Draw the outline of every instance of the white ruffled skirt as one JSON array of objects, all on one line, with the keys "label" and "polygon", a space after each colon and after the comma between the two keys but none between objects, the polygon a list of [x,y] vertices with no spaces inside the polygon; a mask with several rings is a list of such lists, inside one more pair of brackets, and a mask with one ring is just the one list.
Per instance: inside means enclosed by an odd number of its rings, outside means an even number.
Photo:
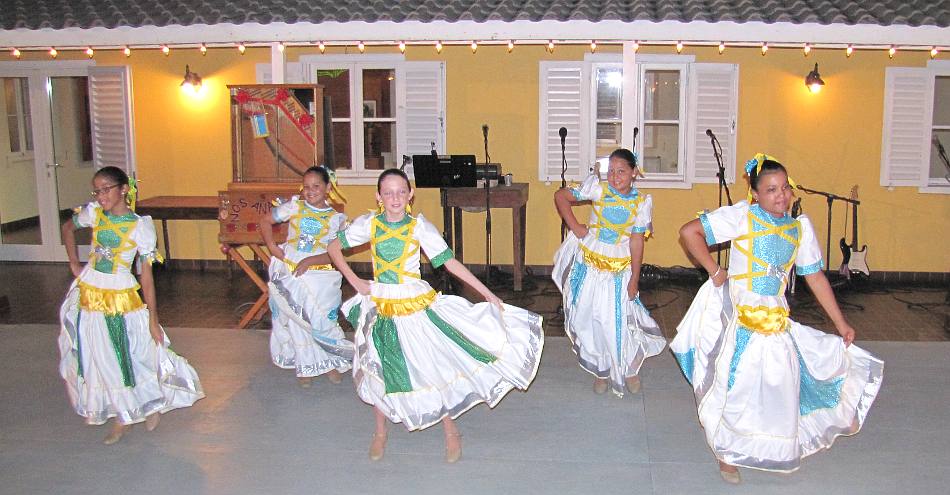
[{"label": "white ruffled skirt", "polygon": [[882,383],[884,362],[854,344],[846,347],[839,336],[825,333],[790,320],[786,331],[769,335],[757,333],[737,324],[733,302],[736,298],[736,288],[730,293],[730,282],[717,289],[709,280],[700,289],[681,323],[670,347],[694,390],[700,422],[705,431],[707,442],[718,459],[732,465],[788,473],[799,468],[801,459],[831,445],[837,436],[855,434],[860,430]]},{"label": "white ruffled skirt", "polygon": [[294,276],[285,262],[273,256],[269,268],[269,295],[272,318],[272,328],[270,338],[270,349],[272,361],[276,366],[287,369],[294,369],[297,377],[317,377],[332,370],[343,372],[350,370],[353,356],[353,343],[345,339],[337,320],[342,298],[341,289],[342,276],[337,270],[310,270],[299,277]]},{"label": "white ruffled skirt", "polygon": [[630,268],[615,272],[599,269],[585,263],[581,243],[594,252],[610,258],[630,258],[629,248],[625,243],[614,245],[601,242],[590,235],[579,241],[573,233],[569,233],[555,255],[552,277],[562,294],[565,330],[571,341],[581,367],[598,378],[608,379],[612,392],[623,397],[625,378],[637,375],[646,358],[659,354],[667,344],[658,325],[638,298],[629,300],[627,289],[631,276]]},{"label": "white ruffled skirt", "polygon": [[[138,286],[131,274],[107,274],[98,272],[87,266],[78,280],[73,283],[60,310],[61,332],[58,341],[61,358],[59,367],[72,408],[90,424],[102,424],[114,417],[121,424],[131,424],[143,421],[150,414],[190,406],[204,396],[197,374],[185,359],[173,352],[166,334],[163,345],[156,344],[149,331],[149,313],[146,307],[123,314],[124,328],[113,323],[111,330],[104,313],[79,308],[80,290],[78,281],[102,289],[122,290]],[[131,375],[123,373],[114,341],[125,343]]]},{"label": "white ruffled skirt", "polygon": [[[393,422],[402,423],[410,430],[423,429],[449,417],[454,419],[476,404],[484,402],[493,408],[512,388],[527,389],[538,369],[543,345],[542,316],[505,304],[503,313],[487,302],[472,304],[461,297],[438,294],[423,280],[399,284],[371,283],[371,296],[357,295],[344,303],[343,310],[355,329],[354,379],[358,395],[365,402],[379,409]],[[385,317],[386,308],[393,308],[401,314]],[[428,305],[418,303],[432,299]]]}]

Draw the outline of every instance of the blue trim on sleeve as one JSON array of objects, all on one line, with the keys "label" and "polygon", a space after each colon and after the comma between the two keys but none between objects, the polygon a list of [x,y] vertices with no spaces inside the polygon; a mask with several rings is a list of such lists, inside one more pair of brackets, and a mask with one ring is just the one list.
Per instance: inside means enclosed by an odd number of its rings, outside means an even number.
[{"label": "blue trim on sleeve", "polygon": [[281,223],[282,221],[278,216],[278,208],[273,208],[271,211],[271,217],[274,222]]},{"label": "blue trim on sleeve", "polygon": [[706,214],[704,213],[699,215],[699,219],[702,225],[704,232],[707,245],[712,245],[717,244],[713,231]]},{"label": "blue trim on sleeve", "polygon": [[574,188],[570,188],[572,189],[569,189],[575,201],[581,201],[582,199],[580,195],[581,194],[579,190]]},{"label": "blue trim on sleeve", "polygon": [[642,234],[644,234],[650,231],[650,228],[646,226],[644,227],[639,227],[635,226],[631,228],[631,233]]},{"label": "blue trim on sleeve", "polygon": [[804,266],[796,266],[796,274],[803,276],[812,274],[818,272],[822,269],[823,264],[823,260],[819,259],[817,262]]}]

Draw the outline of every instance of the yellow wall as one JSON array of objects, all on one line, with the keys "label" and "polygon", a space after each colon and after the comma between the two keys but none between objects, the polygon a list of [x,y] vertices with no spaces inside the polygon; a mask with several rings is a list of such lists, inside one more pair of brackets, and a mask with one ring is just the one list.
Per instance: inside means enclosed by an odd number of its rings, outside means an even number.
[{"label": "yellow wall", "polygon": [[[950,263],[943,241],[950,235],[950,199],[946,195],[920,194],[915,187],[887,190],[879,186],[884,80],[886,66],[924,67],[928,54],[901,52],[891,61],[883,51],[860,51],[848,60],[841,50],[816,50],[806,59],[798,49],[772,49],[763,58],[757,48],[729,48],[722,56],[712,48],[685,50],[701,62],[739,63],[740,88],[738,156],[744,158],[764,150],[784,162],[801,185],[846,195],[856,183],[861,201],[860,242],[870,245],[868,261],[873,271],[948,271]],[[255,48],[240,56],[235,49],[212,49],[204,58],[195,51],[175,51],[167,58],[155,50],[137,50],[129,60],[117,53],[96,53],[98,64],[131,64],[133,80],[136,148],[143,195],[210,195],[225,187],[231,176],[228,99],[225,84],[254,83],[254,64],[269,62],[269,49]],[[445,60],[447,69],[447,152],[482,154],[481,124],[489,124],[491,158],[513,174],[516,182],[529,182],[527,264],[548,265],[559,242],[559,220],[551,204],[555,186],[537,182],[539,60],[582,60],[585,47],[560,46],[550,55],[541,47],[518,46],[510,55],[503,46],[482,46],[474,56],[467,47],[446,47],[440,56],[430,47],[410,47],[405,56],[410,60]],[[664,266],[688,264],[675,236],[678,227],[700,210],[717,206],[716,185],[701,185],[689,190],[654,189],[656,238],[648,243],[644,262]],[[175,258],[220,259],[215,222],[174,222],[170,228]],[[465,214],[466,260],[479,263],[484,261],[484,214]],[[500,210],[493,218],[493,262],[510,263],[510,215]],[[207,93],[200,100],[182,94],[178,88],[186,62],[204,78]],[[373,186],[348,187],[348,213],[353,217],[374,206]],[[421,190],[415,207],[441,226],[437,191]],[[825,200],[806,196],[802,207],[812,217],[824,245]],[[817,61],[827,86],[818,96],[807,93],[802,80]],[[836,203],[831,263],[841,263],[836,240],[843,235],[844,208]],[[314,49],[288,49],[289,62],[301,55],[319,53]],[[743,199],[746,187],[741,181],[731,187],[733,198]],[[670,53],[669,48],[651,48],[642,53]],[[397,49],[376,49],[380,53],[398,53]]]}]

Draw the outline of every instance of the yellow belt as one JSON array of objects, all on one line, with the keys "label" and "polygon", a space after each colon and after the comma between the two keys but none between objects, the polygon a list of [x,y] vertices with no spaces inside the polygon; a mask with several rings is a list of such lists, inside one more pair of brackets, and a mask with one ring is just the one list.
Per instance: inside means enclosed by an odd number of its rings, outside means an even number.
[{"label": "yellow belt", "polygon": [[[319,265],[312,265],[307,268],[308,271],[312,270],[333,271],[334,269],[333,264],[323,264]],[[285,258],[283,261],[289,268],[291,272],[296,271],[298,264],[289,260]]]},{"label": "yellow belt", "polygon": [[620,258],[608,257],[595,252],[589,249],[585,245],[580,245],[584,255],[584,260],[586,264],[602,271],[615,272],[619,272],[628,268],[630,264],[630,257]]},{"label": "yellow belt", "polygon": [[100,312],[109,315],[122,314],[143,308],[145,306],[137,292],[138,286],[126,289],[102,289],[81,282],[79,283],[80,293],[80,307],[86,310]]},{"label": "yellow belt", "polygon": [[428,292],[415,297],[394,299],[373,297],[371,298],[376,305],[380,314],[388,317],[409,315],[425,309],[435,300],[437,295],[434,289]]},{"label": "yellow belt", "polygon": [[764,335],[770,335],[783,332],[788,328],[788,310],[782,307],[750,306],[743,306],[741,305],[737,307],[738,320],[739,324],[756,333]]}]

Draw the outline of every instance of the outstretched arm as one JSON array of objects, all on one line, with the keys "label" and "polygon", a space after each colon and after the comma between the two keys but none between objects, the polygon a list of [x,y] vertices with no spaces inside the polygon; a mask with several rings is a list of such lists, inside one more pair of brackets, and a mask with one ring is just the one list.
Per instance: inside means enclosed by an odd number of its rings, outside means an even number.
[{"label": "outstretched arm", "polygon": [[855,336],[855,331],[846,320],[838,305],[831,287],[826,277],[823,272],[818,271],[804,277],[811,291],[815,297],[835,326],[838,332],[842,337],[846,345],[850,345],[853,341]]},{"label": "outstretched arm", "polygon": [[456,258],[452,258],[444,263],[444,267],[457,278],[476,290],[479,294],[483,296],[487,302],[494,304],[500,309],[502,309],[502,301],[496,296],[483,284],[460,262]]},{"label": "outstretched arm", "polygon": [[564,221],[567,226],[575,235],[579,239],[585,237],[589,230],[587,226],[579,222],[573,212],[571,205],[574,198],[570,190],[566,188],[562,188],[557,191],[554,196],[554,200],[557,212]]},{"label": "outstretched arm", "polygon": [[278,246],[274,240],[273,231],[273,225],[276,223],[273,218],[272,213],[267,213],[262,215],[259,223],[261,235],[271,255],[283,261],[285,255],[284,251]]},{"label": "outstretched arm", "polygon": [[71,218],[65,221],[64,221],[61,227],[62,237],[66,252],[69,262],[69,266],[71,271],[75,277],[79,277],[82,270],[82,265],[79,260],[76,241],[74,232],[77,227]]},{"label": "outstretched arm", "polygon": [[369,281],[359,278],[348,264],[342,252],[342,245],[338,239],[333,239],[327,248],[327,253],[334,265],[354,288],[360,295],[370,295],[370,290]]},{"label": "outstretched arm", "polygon": [[720,287],[725,281],[728,275],[715,261],[709,251],[706,243],[704,230],[699,219],[695,219],[682,226],[679,232],[684,245],[689,253],[708,273],[715,286]]}]

